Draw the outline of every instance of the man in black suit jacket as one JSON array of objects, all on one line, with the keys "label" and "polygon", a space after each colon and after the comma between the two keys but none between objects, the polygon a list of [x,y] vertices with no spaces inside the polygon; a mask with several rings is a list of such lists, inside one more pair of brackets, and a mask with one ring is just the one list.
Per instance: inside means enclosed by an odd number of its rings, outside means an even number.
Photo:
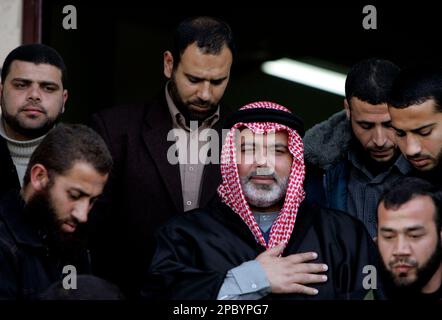
[{"label": "man in black suit jacket", "polygon": [[[151,259],[153,244],[153,235],[157,228],[172,216],[207,204],[216,197],[216,189],[221,180],[219,170],[220,122],[220,102],[229,80],[234,48],[230,27],[220,20],[208,17],[198,17],[183,21],[176,30],[174,50],[164,52],[164,74],[169,79],[163,92],[150,103],[143,106],[114,108],[94,114],[91,126],[101,134],[109,146],[115,165],[102,200],[98,203],[92,219],[90,236],[93,262],[97,274],[117,283],[130,298],[138,295],[142,282],[142,276]],[[217,133],[216,139],[208,140],[206,132]]]}]

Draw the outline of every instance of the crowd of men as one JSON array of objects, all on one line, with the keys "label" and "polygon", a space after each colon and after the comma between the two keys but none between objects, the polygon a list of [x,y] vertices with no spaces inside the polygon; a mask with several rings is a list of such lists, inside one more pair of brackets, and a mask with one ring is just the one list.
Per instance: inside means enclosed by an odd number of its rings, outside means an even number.
[{"label": "crowd of men", "polygon": [[[353,65],[346,79],[344,109],[306,131],[302,120],[296,114],[303,106],[283,106],[275,102],[259,101],[236,107],[232,114],[224,114],[221,102],[229,81],[236,50],[232,33],[227,23],[216,18],[202,16],[184,20],[177,27],[172,48],[163,54],[165,82],[163,89],[149,102],[143,105],[112,107],[94,114],[82,124],[59,123],[68,97],[67,71],[63,59],[55,49],[42,44],[22,45],[10,52],[2,66],[0,91],[0,299],[36,300],[41,299],[193,299],[224,300],[290,299],[305,300],[355,299],[442,299],[442,162],[442,69],[437,66],[423,65],[400,68],[391,61],[375,58],[363,60]],[[366,266],[378,269],[375,288],[366,284]]]}]

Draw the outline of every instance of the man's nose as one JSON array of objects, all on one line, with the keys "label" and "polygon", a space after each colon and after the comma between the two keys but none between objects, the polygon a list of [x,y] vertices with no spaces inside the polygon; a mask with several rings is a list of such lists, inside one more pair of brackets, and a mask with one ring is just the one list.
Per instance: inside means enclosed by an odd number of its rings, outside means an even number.
[{"label": "man's nose", "polygon": [[411,249],[410,244],[405,237],[406,236],[398,236],[395,244],[393,254],[396,256],[407,256],[411,254]]},{"label": "man's nose", "polygon": [[211,91],[211,85],[210,81],[203,81],[200,85],[198,91],[198,98],[203,101],[210,101],[211,99],[212,94]]},{"label": "man's nose", "polygon": [[79,223],[86,223],[88,219],[88,214],[91,207],[88,202],[89,201],[81,201],[75,205],[75,207],[72,213],[72,215],[78,222]]},{"label": "man's nose", "polygon": [[382,147],[386,144],[387,140],[387,132],[385,132],[385,129],[381,127],[377,127],[374,132],[373,135],[373,140],[374,144],[378,147]]},{"label": "man's nose", "polygon": [[28,100],[37,101],[41,101],[41,92],[39,86],[36,84],[34,84],[30,86],[28,90],[28,94],[27,98]]},{"label": "man's nose", "polygon": [[414,156],[419,154],[422,150],[420,141],[417,138],[410,134],[406,138],[406,143],[405,154],[408,156]]}]

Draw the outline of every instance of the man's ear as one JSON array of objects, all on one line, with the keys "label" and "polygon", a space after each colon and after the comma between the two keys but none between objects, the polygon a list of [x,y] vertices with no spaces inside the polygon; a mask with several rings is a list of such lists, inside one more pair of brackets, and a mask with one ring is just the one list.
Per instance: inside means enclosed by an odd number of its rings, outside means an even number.
[{"label": "man's ear", "polygon": [[375,236],[374,235],[373,240],[377,245],[378,239],[378,238],[379,237]]},{"label": "man's ear", "polygon": [[347,119],[350,120],[351,116],[351,112],[349,104],[347,100],[348,99],[344,99],[344,108],[346,112]]},{"label": "man's ear", "polygon": [[69,90],[65,89],[63,91],[63,104],[62,108],[61,113],[64,113],[65,109],[65,104],[68,98],[68,91]]},{"label": "man's ear", "polygon": [[30,182],[34,190],[39,191],[40,191],[45,189],[49,182],[49,175],[47,169],[41,164],[36,164],[32,166],[30,173]]},{"label": "man's ear", "polygon": [[163,57],[163,63],[164,71],[164,75],[169,79],[172,77],[174,61],[172,53],[169,51],[165,51]]}]

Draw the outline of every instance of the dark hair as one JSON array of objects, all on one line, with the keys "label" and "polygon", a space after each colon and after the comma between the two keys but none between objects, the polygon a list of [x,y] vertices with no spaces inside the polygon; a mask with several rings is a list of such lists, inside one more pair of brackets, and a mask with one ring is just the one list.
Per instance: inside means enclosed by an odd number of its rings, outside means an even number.
[{"label": "dark hair", "polygon": [[399,67],[390,61],[376,58],[370,58],[356,63],[351,69],[346,77],[345,88],[346,99],[349,104],[352,97],[355,97],[365,102],[375,105],[383,103],[387,103],[390,90],[394,80],[400,71]]},{"label": "dark hair", "polygon": [[205,16],[188,18],[180,23],[175,31],[174,38],[174,42],[172,52],[174,59],[174,67],[176,68],[180,60],[183,53],[188,46],[196,42],[197,46],[206,54],[219,54],[225,44],[230,50],[233,56],[235,53],[235,47],[232,32],[230,26],[225,22],[219,19]]},{"label": "dark hair", "polygon": [[434,99],[436,106],[436,111],[442,112],[442,68],[437,66],[425,65],[421,65],[419,66],[415,66],[402,70],[393,85],[389,100],[389,105],[392,107],[401,109],[406,108],[412,105],[419,105],[430,99]]},{"label": "dark hair", "polygon": [[404,177],[396,181],[386,189],[380,199],[379,204],[383,202],[384,207],[387,209],[397,209],[407,202],[418,196],[429,196],[432,200],[436,208],[435,219],[437,230],[441,230],[441,220],[442,198],[442,190],[424,179],[413,177]]},{"label": "dark hair", "polygon": [[4,62],[1,72],[1,83],[4,83],[5,80],[10,71],[10,67],[13,61],[17,60],[34,63],[35,64],[48,64],[57,67],[61,72],[62,78],[61,80],[64,88],[67,89],[67,70],[63,59],[58,52],[54,49],[48,46],[41,44],[26,44],[18,47],[11,51],[7,56]]},{"label": "dark hair", "polygon": [[49,174],[55,173],[60,175],[72,168],[75,162],[82,161],[92,165],[100,174],[106,174],[110,172],[112,165],[112,158],[108,149],[104,141],[96,132],[84,125],[74,124],[59,124],[49,132],[36,149],[30,159],[24,178],[24,185],[28,184],[30,180],[30,172],[32,167],[36,164],[41,164],[48,170]]}]

